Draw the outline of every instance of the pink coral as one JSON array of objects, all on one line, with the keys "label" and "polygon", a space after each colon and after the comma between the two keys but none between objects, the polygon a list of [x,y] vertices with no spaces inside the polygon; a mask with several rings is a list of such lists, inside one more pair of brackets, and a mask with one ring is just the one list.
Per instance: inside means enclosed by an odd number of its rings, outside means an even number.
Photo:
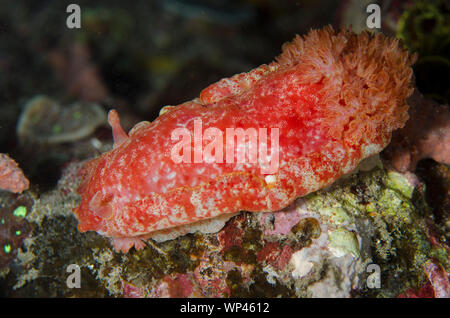
[{"label": "pink coral", "polygon": [[144,290],[138,287],[131,283],[126,281],[121,278],[121,280],[123,291],[123,297],[126,298],[142,298],[146,295],[145,294]]},{"label": "pink coral", "polygon": [[298,212],[295,208],[290,207],[286,210],[281,211],[274,213],[264,213],[260,215],[260,221],[262,224],[266,224],[268,218],[273,217],[273,228],[268,227],[265,231],[264,234],[269,236],[278,234],[285,235],[291,231],[292,227],[296,225],[301,218],[300,214]]},{"label": "pink coral", "polygon": [[431,158],[441,163],[450,164],[450,111],[448,105],[441,105],[429,99],[425,98],[416,90],[408,101],[410,106],[409,113],[410,118],[404,128],[393,133],[392,142],[386,149],[383,157],[390,161],[394,168],[400,171],[414,171],[418,162],[422,159],[427,158]]},{"label": "pink coral", "polygon": [[434,292],[434,296],[437,298],[450,298],[450,277],[448,273],[443,269],[441,265],[438,265],[430,261],[428,261],[423,265],[423,269],[427,276],[433,288]]},{"label": "pink coral", "polygon": [[397,298],[434,298],[434,293],[433,288],[429,282],[425,283],[420,289],[416,290],[412,289],[413,288],[407,289],[405,293],[398,295]]},{"label": "pink coral", "polygon": [[282,246],[278,243],[274,242],[267,242],[263,249],[259,251],[257,256],[258,262],[265,262],[274,266],[276,269],[281,270],[288,264],[294,251],[289,245]]},{"label": "pink coral", "polygon": [[7,190],[16,193],[20,193],[29,188],[29,182],[16,162],[6,154],[0,153],[0,189]]},{"label": "pink coral", "polygon": [[64,83],[70,93],[85,101],[103,101],[108,97],[109,93],[106,87],[100,78],[98,70],[90,61],[90,53],[87,47],[80,44],[73,44],[67,47],[53,50],[48,55],[49,61],[54,70]]},{"label": "pink coral", "polygon": [[398,298],[450,298],[450,276],[440,264],[436,264],[429,260],[423,264],[422,268],[427,276],[429,281],[425,284],[418,290],[409,289],[404,293],[398,296]]}]

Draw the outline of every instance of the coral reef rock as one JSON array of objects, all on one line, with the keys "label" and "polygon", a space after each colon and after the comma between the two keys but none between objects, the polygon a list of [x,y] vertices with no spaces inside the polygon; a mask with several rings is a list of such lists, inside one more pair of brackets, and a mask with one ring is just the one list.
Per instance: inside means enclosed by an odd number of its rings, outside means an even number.
[{"label": "coral reef rock", "polygon": [[[25,218],[31,226],[30,234],[17,249],[15,257],[0,273],[5,296],[20,296],[32,294],[40,296],[113,297],[393,297],[400,295],[413,296],[427,285],[432,296],[445,295],[444,274],[449,272],[448,247],[430,238],[426,220],[430,217],[430,210],[423,198],[422,188],[400,173],[377,167],[369,171],[360,171],[337,181],[331,186],[299,199],[282,211],[261,213],[242,212],[231,218],[218,233],[191,233],[163,242],[149,241],[144,249],[138,251],[134,249],[125,254],[115,252],[105,238],[94,232],[82,233],[78,232],[72,210],[81,200],[74,190],[80,182],[79,171],[83,163],[72,163],[66,169],[56,188],[34,199]],[[70,273],[66,270],[72,263],[80,268],[80,288],[69,288],[66,283]]]}]

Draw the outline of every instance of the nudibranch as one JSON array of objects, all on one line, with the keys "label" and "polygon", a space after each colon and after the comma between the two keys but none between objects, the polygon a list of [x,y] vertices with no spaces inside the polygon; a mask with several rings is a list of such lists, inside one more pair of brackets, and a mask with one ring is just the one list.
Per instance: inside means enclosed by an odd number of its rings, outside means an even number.
[{"label": "nudibranch", "polygon": [[155,121],[138,123],[128,134],[121,128],[117,112],[111,109],[108,121],[112,127],[114,140],[113,149],[86,163],[82,183],[78,190],[81,196],[81,203],[74,211],[78,219],[80,232],[92,230],[111,238],[115,249],[125,252],[134,246],[139,249],[145,246],[143,241],[162,231],[176,230],[181,227],[245,210],[253,212],[274,211],[282,209],[299,197],[327,186],[344,174],[351,172],[361,160],[379,152],[389,143],[392,131],[403,126],[408,119],[406,99],[413,91],[411,66],[417,58],[401,48],[398,40],[366,32],[356,34],[349,30],[334,31],[330,26],[319,30],[312,30],[304,37],[296,36],[292,42],[284,44],[281,54],[270,64],[260,66],[251,71],[220,80],[203,90],[198,98],[176,106],[165,107]]}]

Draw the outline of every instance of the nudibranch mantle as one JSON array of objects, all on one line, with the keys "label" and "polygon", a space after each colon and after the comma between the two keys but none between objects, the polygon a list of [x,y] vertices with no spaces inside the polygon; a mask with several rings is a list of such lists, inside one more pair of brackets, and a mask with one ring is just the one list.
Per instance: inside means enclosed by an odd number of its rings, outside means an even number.
[{"label": "nudibranch mantle", "polygon": [[[291,42],[284,45],[282,53],[271,63],[217,82],[204,89],[198,98],[180,105],[163,108],[159,117],[152,122],[140,122],[127,134],[120,126],[118,114],[113,109],[108,115],[113,131],[115,148],[86,163],[83,169],[83,181],[78,190],[81,196],[81,203],[74,211],[78,219],[80,231],[93,230],[112,239],[115,249],[126,252],[133,246],[138,249],[146,246],[142,241],[163,233],[175,232],[189,224],[199,225],[213,218],[223,220],[242,210],[254,212],[276,211],[282,209],[299,197],[324,187],[355,168],[361,160],[378,153],[389,143],[392,131],[403,126],[408,119],[406,98],[412,94],[412,65],[416,58],[401,48],[397,40],[365,32],[358,35],[348,30],[334,31],[330,26],[319,30],[312,30],[304,37],[298,36]],[[193,138],[188,140],[189,147],[206,150],[217,137],[211,137],[210,132],[222,131],[224,136],[228,128],[267,132],[264,154],[270,157],[277,155],[277,169],[268,173],[262,168],[269,159],[243,162],[222,160],[195,160],[196,153],[189,154],[190,162],[173,160],[173,150],[180,145],[180,135],[174,137],[173,132],[181,128],[193,132]],[[219,156],[215,149],[211,154],[215,159],[226,156],[225,151]],[[195,136],[196,131],[205,137],[200,140]],[[277,131],[277,138],[273,139],[272,131]]]}]

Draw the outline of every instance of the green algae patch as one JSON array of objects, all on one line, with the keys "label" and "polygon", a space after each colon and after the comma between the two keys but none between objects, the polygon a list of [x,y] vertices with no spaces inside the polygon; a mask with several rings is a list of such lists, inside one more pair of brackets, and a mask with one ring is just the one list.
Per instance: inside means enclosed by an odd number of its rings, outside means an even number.
[{"label": "green algae patch", "polygon": [[343,228],[339,228],[329,233],[329,237],[330,247],[332,250],[334,255],[338,257],[342,256],[346,254],[351,254],[356,257],[359,257],[360,253],[359,243],[354,233]]},{"label": "green algae patch", "polygon": [[396,219],[400,222],[408,224],[412,223],[414,216],[414,207],[411,201],[406,200],[394,190],[390,189],[383,190],[377,205],[376,213],[389,217]]},{"label": "green algae patch", "polygon": [[345,224],[351,221],[351,219],[347,213],[347,211],[342,207],[338,206],[334,208],[324,208],[320,210],[320,213],[324,216],[328,217],[333,224],[340,225]]},{"label": "green algae patch", "polygon": [[407,198],[412,199],[414,188],[408,181],[405,177],[400,174],[400,173],[392,171],[388,171],[386,175],[385,183],[388,188],[392,189],[397,191]]},{"label": "green algae patch", "polygon": [[27,208],[24,206],[20,206],[18,207],[13,211],[13,215],[15,215],[15,216],[24,218],[27,214]]}]

